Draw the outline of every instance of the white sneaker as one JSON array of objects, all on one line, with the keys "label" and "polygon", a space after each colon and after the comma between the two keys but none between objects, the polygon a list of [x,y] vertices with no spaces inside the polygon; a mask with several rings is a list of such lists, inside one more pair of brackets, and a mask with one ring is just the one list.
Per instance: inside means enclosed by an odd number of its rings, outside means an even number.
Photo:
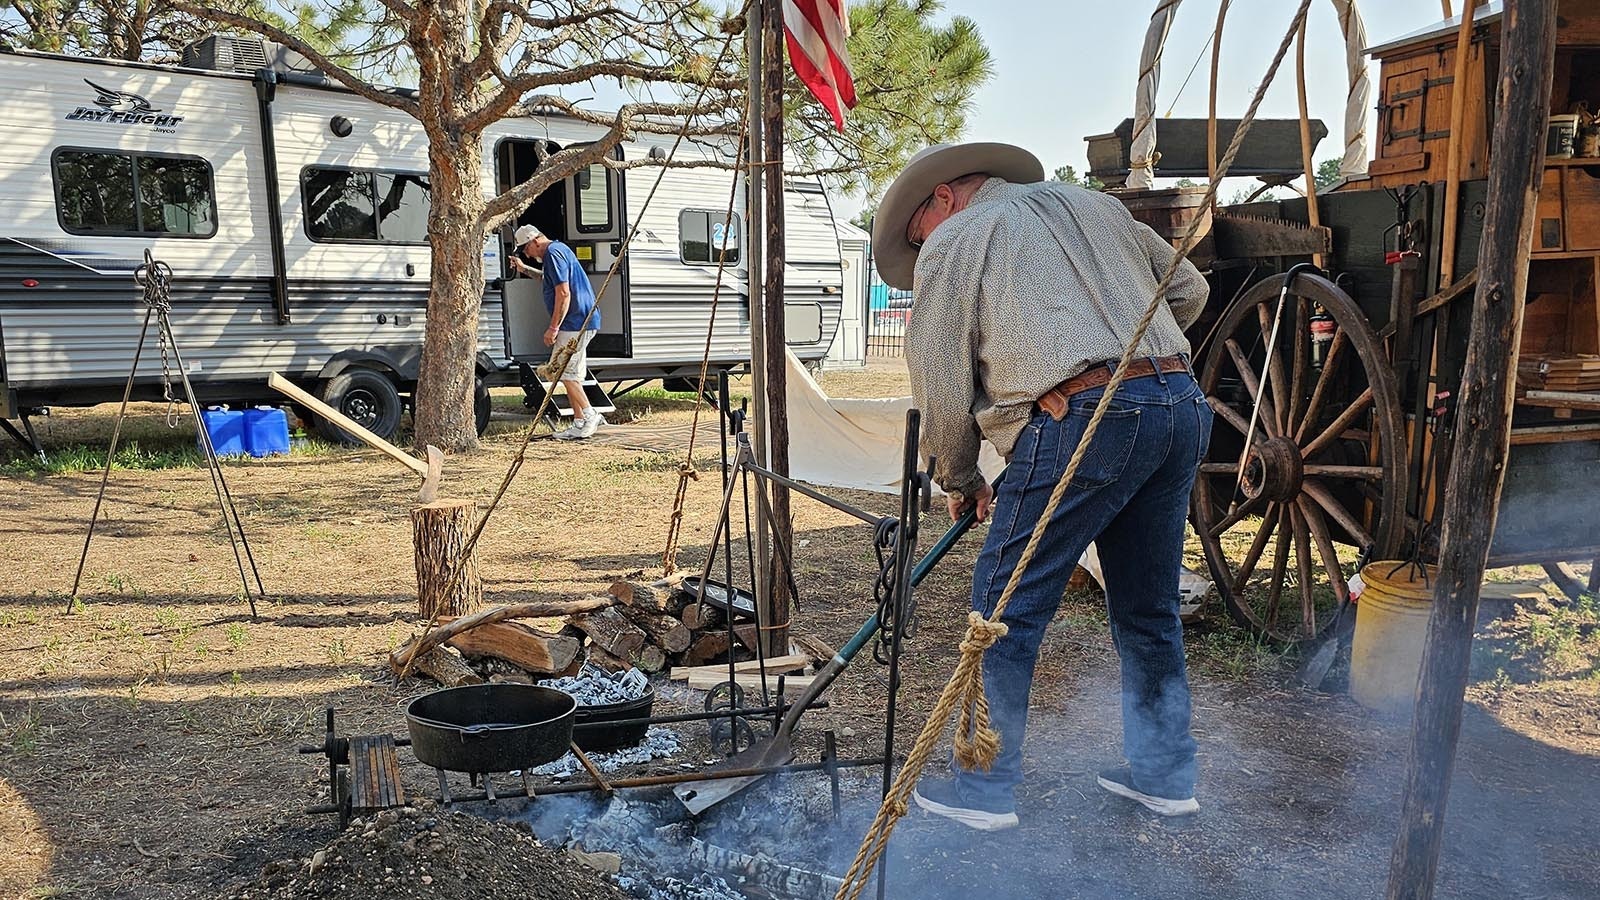
[{"label": "white sneaker", "polygon": [[597,412],[591,411],[589,415],[582,422],[577,437],[582,438],[587,438],[593,436],[601,425],[608,424],[603,415]]},{"label": "white sneaker", "polygon": [[585,419],[574,418],[568,428],[554,434],[553,437],[557,440],[567,441],[580,439],[586,436],[582,433]]}]

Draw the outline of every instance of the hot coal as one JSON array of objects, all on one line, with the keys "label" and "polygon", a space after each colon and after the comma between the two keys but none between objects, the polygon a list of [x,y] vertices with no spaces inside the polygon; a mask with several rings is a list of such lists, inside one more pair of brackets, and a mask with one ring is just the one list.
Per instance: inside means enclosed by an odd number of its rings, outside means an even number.
[{"label": "hot coal", "polygon": [[688,882],[669,876],[654,880],[639,878],[624,874],[617,879],[620,888],[638,900],[746,900],[746,895],[734,889],[723,878],[706,873],[698,873]]},{"label": "hot coal", "polygon": [[627,669],[613,674],[586,662],[577,675],[543,681],[542,685],[563,691],[574,697],[580,706],[599,706],[625,702],[642,698],[649,689],[649,680],[643,672],[637,669]]},{"label": "hot coal", "polygon": [[[664,727],[651,727],[642,741],[636,746],[609,752],[589,753],[589,758],[603,773],[617,772],[626,767],[672,757],[681,752],[684,746],[676,732]],[[574,755],[570,752],[558,760],[532,770],[532,774],[546,778],[561,779],[573,777],[587,777],[587,773]]]}]

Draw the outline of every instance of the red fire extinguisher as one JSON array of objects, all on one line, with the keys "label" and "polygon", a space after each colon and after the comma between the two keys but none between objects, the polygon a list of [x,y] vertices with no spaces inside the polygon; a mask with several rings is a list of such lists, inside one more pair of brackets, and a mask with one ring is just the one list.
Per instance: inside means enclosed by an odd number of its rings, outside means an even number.
[{"label": "red fire extinguisher", "polygon": [[1313,368],[1319,371],[1323,368],[1330,346],[1337,332],[1337,322],[1319,303],[1315,308],[1314,314],[1308,319],[1308,326],[1311,343],[1311,360]]}]

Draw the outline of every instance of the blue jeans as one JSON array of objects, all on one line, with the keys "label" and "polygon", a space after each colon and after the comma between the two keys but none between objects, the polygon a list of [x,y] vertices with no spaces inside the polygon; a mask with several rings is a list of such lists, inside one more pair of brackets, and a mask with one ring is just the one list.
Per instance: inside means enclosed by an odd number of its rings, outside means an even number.
[{"label": "blue jeans", "polygon": [[[992,722],[1002,737],[1001,753],[990,773],[955,771],[959,793],[980,808],[1010,810],[1021,775],[1021,759],[1032,677],[1045,629],[1056,613],[1076,563],[1091,542],[1096,542],[1104,578],[1112,637],[1121,661],[1124,753],[1141,790],[1173,798],[1194,796],[1195,754],[1178,593],[1188,500],[1196,471],[1208,445],[1213,414],[1195,380],[1185,372],[1128,380],[1121,386],[1004,615],[1009,632],[985,654],[984,675]],[[1051,494],[1081,440],[1103,387],[1075,394],[1061,422],[1037,411],[1017,440],[1009,467],[997,493],[989,531],[974,571],[972,606],[986,616],[992,613]]]}]

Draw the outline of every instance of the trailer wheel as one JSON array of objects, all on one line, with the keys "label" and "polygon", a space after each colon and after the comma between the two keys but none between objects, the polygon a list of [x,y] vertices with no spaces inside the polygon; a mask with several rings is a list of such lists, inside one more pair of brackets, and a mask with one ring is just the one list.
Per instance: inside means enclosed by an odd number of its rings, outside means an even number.
[{"label": "trailer wheel", "polygon": [[[1221,317],[1199,383],[1216,415],[1209,452],[1198,471],[1190,514],[1222,601],[1235,620],[1261,637],[1287,645],[1316,638],[1331,626],[1349,595],[1348,582],[1363,551],[1371,559],[1391,559],[1402,539],[1406,477],[1405,436],[1394,373],[1380,341],[1359,306],[1334,284],[1318,276],[1300,275],[1286,301],[1280,333],[1269,361],[1266,348],[1285,278],[1281,275],[1255,284]],[[1309,334],[1310,316],[1318,306],[1332,319],[1333,337],[1319,356]],[[1263,380],[1271,382],[1257,410],[1255,403]],[[1245,460],[1246,435],[1254,431]]]},{"label": "trailer wheel", "polygon": [[[397,387],[389,377],[373,369],[349,368],[327,380],[320,391],[322,400],[379,437],[389,441],[397,432],[401,422],[404,406]],[[320,434],[329,441],[347,445],[360,444],[359,440],[331,423],[319,419],[316,423]]]},{"label": "trailer wheel", "polygon": [[483,378],[479,377],[474,380],[474,404],[475,426],[477,435],[481,437],[486,431],[491,418],[492,408],[492,403],[488,387]]}]

